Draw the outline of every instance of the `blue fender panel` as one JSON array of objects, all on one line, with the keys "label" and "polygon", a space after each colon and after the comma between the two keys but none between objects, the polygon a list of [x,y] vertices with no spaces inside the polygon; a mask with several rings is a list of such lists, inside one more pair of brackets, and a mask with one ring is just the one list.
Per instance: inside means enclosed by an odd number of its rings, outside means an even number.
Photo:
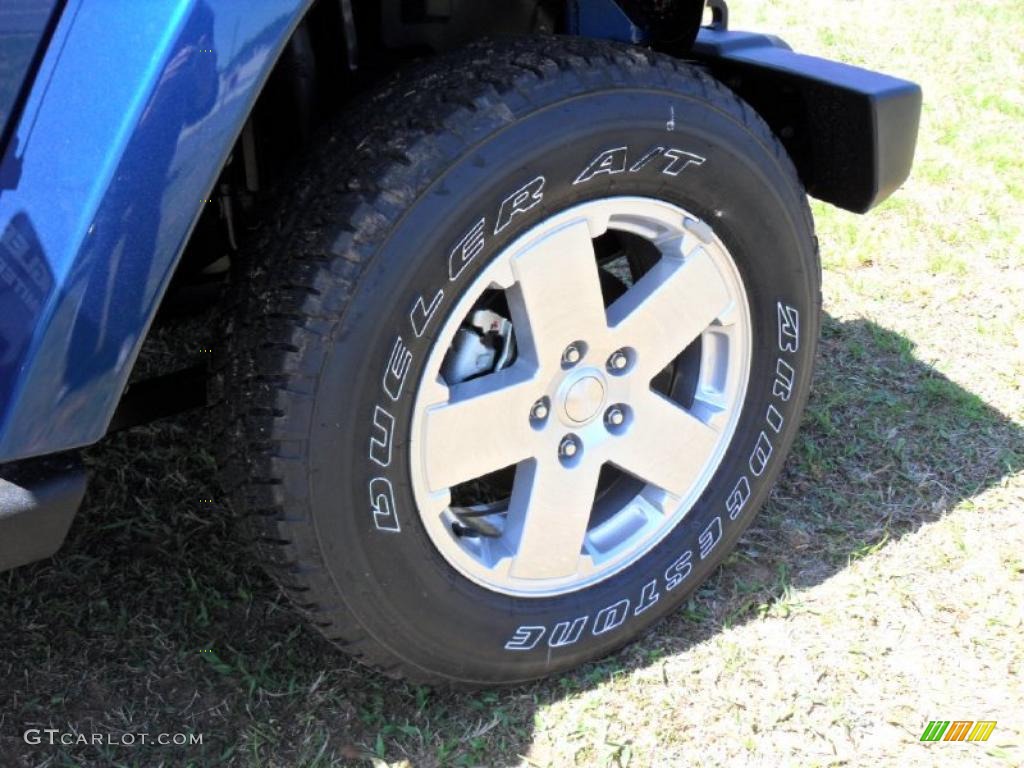
[{"label": "blue fender panel", "polygon": [[201,209],[270,70],[312,0],[69,0],[61,15],[0,168],[20,168],[14,188],[0,188],[0,462],[79,447],[97,441],[106,430],[149,325]]}]

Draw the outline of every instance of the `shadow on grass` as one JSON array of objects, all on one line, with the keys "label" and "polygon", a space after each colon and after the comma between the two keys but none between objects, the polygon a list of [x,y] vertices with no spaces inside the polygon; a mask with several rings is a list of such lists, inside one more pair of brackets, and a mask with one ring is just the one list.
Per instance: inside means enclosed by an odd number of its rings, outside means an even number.
[{"label": "shadow on grass", "polygon": [[[818,584],[851,561],[920,526],[1024,467],[1024,430],[914,357],[910,341],[869,321],[839,322],[826,316],[814,393],[792,456],[768,505],[727,562],[676,614],[617,655],[560,678],[512,690],[457,695],[387,680],[346,659],[298,621],[238,544],[233,522],[219,506],[205,416],[200,413],[115,436],[87,454],[94,475],[86,503],[57,558],[0,576],[0,703],[0,763],[6,766],[52,764],[297,765],[365,764],[370,755],[415,764],[512,765],[530,748],[537,708],[670,654],[679,654],[729,625],[752,619],[790,588]],[[26,728],[58,728],[63,734],[202,733],[202,746],[49,745],[24,743]]]}]

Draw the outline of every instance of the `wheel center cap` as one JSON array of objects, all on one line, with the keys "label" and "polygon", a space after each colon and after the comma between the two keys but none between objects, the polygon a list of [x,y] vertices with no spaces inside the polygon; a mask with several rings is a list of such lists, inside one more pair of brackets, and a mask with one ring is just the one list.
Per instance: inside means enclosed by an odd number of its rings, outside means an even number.
[{"label": "wheel center cap", "polygon": [[603,383],[595,376],[585,376],[574,383],[566,392],[563,405],[566,416],[573,422],[582,423],[591,419],[600,409],[604,399],[605,391]]}]

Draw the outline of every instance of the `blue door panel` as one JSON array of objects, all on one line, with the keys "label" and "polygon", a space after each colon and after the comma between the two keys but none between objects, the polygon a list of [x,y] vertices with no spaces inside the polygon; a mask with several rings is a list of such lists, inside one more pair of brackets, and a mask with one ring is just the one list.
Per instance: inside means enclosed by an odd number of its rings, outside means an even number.
[{"label": "blue door panel", "polygon": [[94,443],[104,434],[149,324],[201,208],[274,61],[312,0],[70,0],[62,13],[0,169],[19,166],[15,188],[0,189],[0,462]]}]

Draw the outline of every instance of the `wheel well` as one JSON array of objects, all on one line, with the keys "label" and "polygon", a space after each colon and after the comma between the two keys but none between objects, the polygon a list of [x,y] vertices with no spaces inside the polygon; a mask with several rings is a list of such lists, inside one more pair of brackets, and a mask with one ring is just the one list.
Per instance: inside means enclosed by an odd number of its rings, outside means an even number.
[{"label": "wheel well", "polygon": [[[538,34],[574,34],[646,42],[656,48],[675,53],[690,46],[699,26],[705,0],[494,0],[485,4],[476,0],[315,0],[287,43],[253,107],[210,195],[217,204],[205,206],[177,265],[152,327],[158,329],[175,319],[206,313],[219,303],[245,232],[269,210],[277,187],[313,137],[319,125],[404,64],[458,48],[480,38]],[[113,431],[168,414],[169,400],[159,413],[152,410],[153,397],[149,387],[140,386],[138,367],[109,428]],[[201,384],[193,367],[151,380],[155,388],[179,394],[180,409],[197,404]]]},{"label": "wheel well", "polygon": [[217,291],[211,288],[211,265],[228,262],[238,249],[242,232],[265,211],[276,187],[305,148],[319,124],[347,106],[349,102],[406,63],[438,54],[485,36],[564,32],[564,0],[500,0],[487,4],[471,0],[316,0],[291,36],[254,105],[211,193],[217,204],[204,209],[184,251],[158,315],[158,320],[192,312],[198,305],[216,299]]},{"label": "wheel well", "polygon": [[[610,37],[642,36],[654,47],[678,53],[680,46],[689,48],[699,26],[705,0],[494,0],[485,4],[475,0],[316,0],[289,40],[255,104],[212,192],[218,204],[205,208],[184,251],[162,306],[159,318],[188,311],[214,294],[209,285],[210,266],[235,254],[241,234],[261,212],[272,191],[307,144],[320,123],[403,64],[457,48],[479,38],[529,34],[579,34],[595,30]],[[632,31],[616,29],[615,24],[632,25]]]}]

